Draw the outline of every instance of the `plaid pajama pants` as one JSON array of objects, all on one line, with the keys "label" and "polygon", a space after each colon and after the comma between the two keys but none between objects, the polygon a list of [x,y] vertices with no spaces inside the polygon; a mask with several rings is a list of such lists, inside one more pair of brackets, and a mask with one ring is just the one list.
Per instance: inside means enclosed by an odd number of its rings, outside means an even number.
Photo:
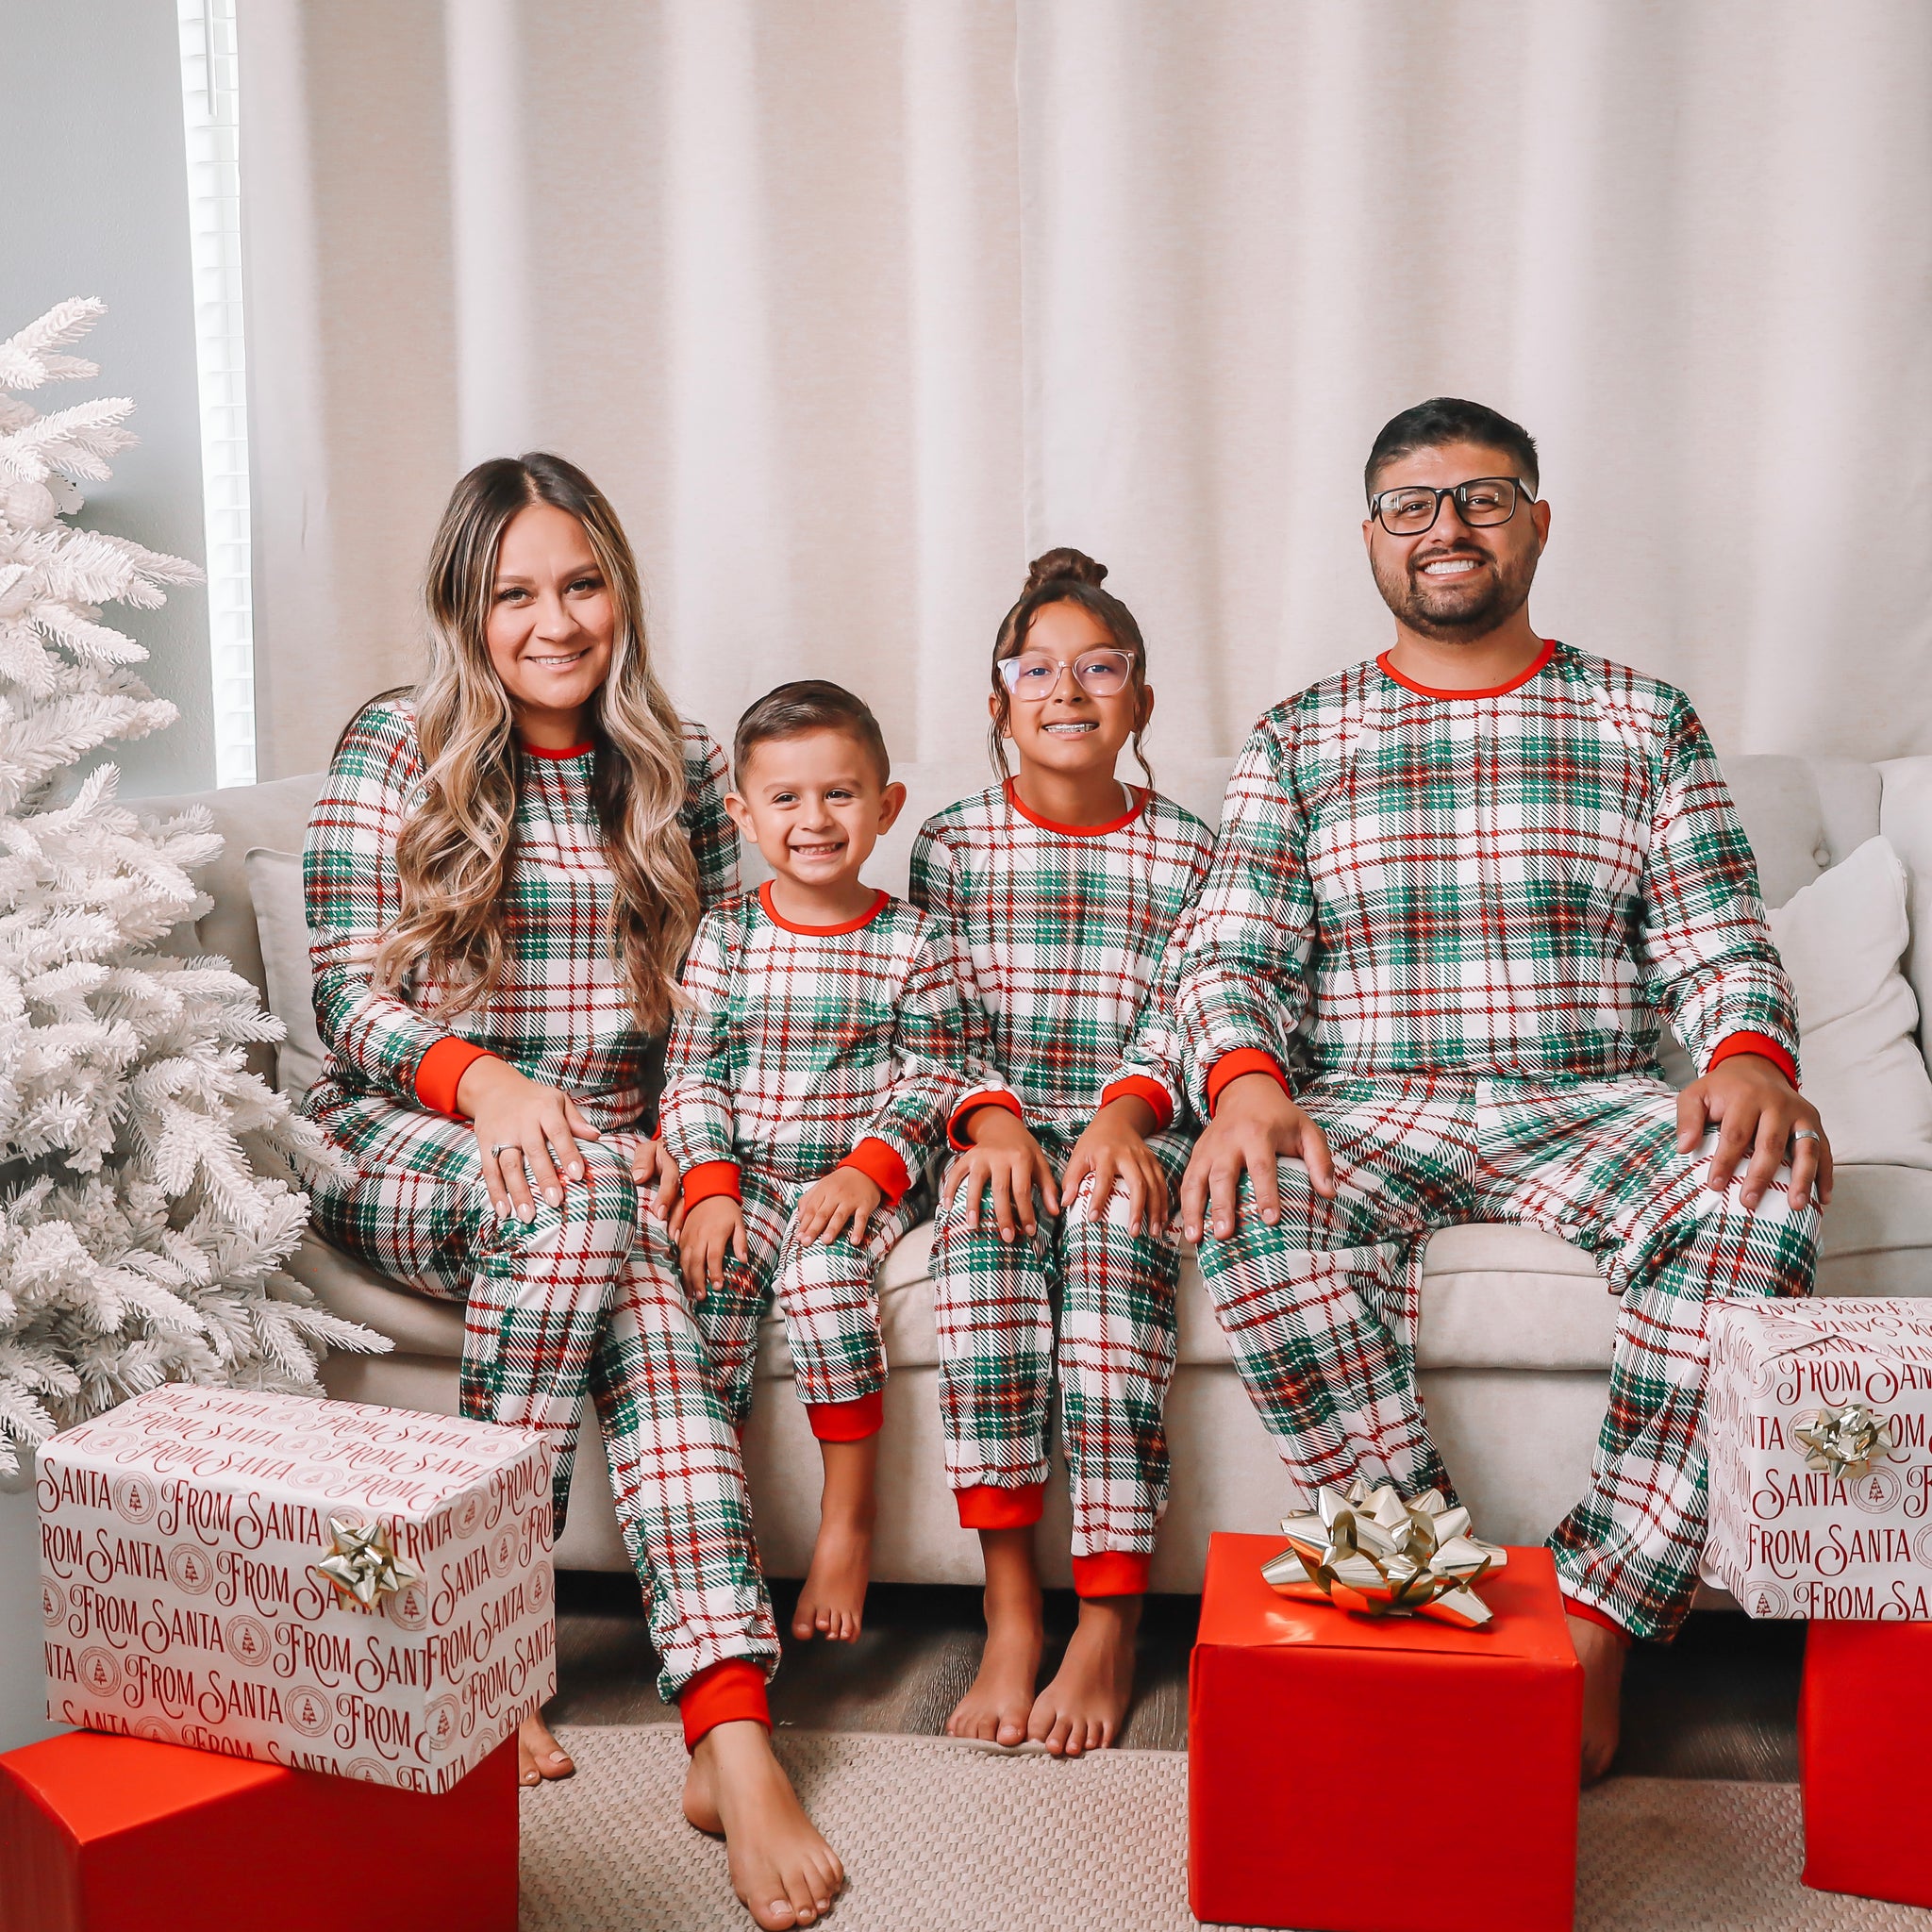
[{"label": "plaid pajama pants", "polygon": [[[947,1478],[955,1491],[1039,1489],[1047,1479],[1047,1391],[1058,1369],[1062,1436],[1073,1506],[1073,1554],[1082,1559],[1108,1553],[1150,1554],[1167,1498],[1169,1465],[1163,1413],[1175,1357],[1175,1288],[1181,1250],[1174,1232],[1130,1234],[1124,1199],[1116,1191],[1102,1221],[1087,1216],[1086,1192],[1055,1223],[1041,1212],[1036,1241],[1001,1241],[985,1201],[978,1231],[966,1229],[967,1198],[963,1189],[937,1218],[932,1260]],[[1168,1130],[1148,1141],[1176,1193],[1191,1145],[1187,1136]],[[1033,1128],[1057,1173],[1061,1173],[1078,1134],[1041,1124]]]},{"label": "plaid pajama pants", "polygon": [[1636,1637],[1669,1637],[1690,1605],[1706,1519],[1706,1464],[1701,1434],[1707,1300],[1713,1295],[1796,1296],[1809,1293],[1817,1240],[1816,1208],[1792,1212],[1782,1191],[1769,1191],[1755,1212],[1703,1185],[1713,1139],[1688,1156],[1676,1152],[1676,1093],[1647,1077],[1555,1085],[1441,1074],[1402,1077],[1320,1076],[1296,1097],[1326,1135],[1336,1162],[1337,1199],[1315,1196],[1300,1161],[1281,1160],[1282,1220],[1272,1228],[1256,1217],[1244,1177],[1242,1221],[1229,1240],[1203,1239],[1203,1270],[1242,1379],[1291,1472],[1306,1484],[1391,1480],[1406,1495],[1450,1484],[1424,1423],[1414,1373],[1422,1248],[1432,1228],[1482,1218],[1536,1225],[1589,1251],[1620,1301],[1608,1407],[1595,1451],[1590,1491],[1549,1537],[1565,1595],[1598,1609]]},{"label": "plaid pajama pants", "polygon": [[775,1668],[778,1642],[756,1547],[735,1429],[721,1399],[708,1348],[687,1305],[664,1226],[641,1209],[627,1163],[637,1137],[617,1131],[580,1144],[587,1174],[565,1186],[560,1208],[538,1200],[534,1223],[494,1214],[482,1181],[471,1127],[378,1096],[360,1095],[324,1111],[319,1122],[359,1172],[313,1187],[314,1224],[329,1241],[427,1295],[466,1305],[460,1399],[467,1418],[540,1429],[553,1451],[555,1524],[562,1529],[582,1405],[588,1391],[600,1419],[624,1539],[643,1591],[666,1702],[701,1672],[730,1657]]},{"label": "plaid pajama pants", "polygon": [[875,1281],[878,1268],[898,1240],[924,1216],[917,1188],[895,1208],[881,1207],[871,1218],[864,1241],[856,1244],[843,1233],[834,1240],[809,1243],[790,1239],[789,1229],[799,1202],[814,1182],[780,1180],[755,1169],[740,1173],[748,1260],[727,1256],[722,1286],[709,1289],[695,1308],[726,1414],[740,1431],[749,1415],[758,1333],[765,1313],[774,1295],[785,1325],[798,1398],[810,1408],[852,1403],[883,1391],[887,1368],[880,1336]]}]

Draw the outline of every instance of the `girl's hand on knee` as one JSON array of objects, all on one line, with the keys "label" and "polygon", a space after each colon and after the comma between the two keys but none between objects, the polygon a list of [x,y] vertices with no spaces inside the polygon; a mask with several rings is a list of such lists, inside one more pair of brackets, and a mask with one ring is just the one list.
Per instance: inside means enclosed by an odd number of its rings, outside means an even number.
[{"label": "girl's hand on knee", "polygon": [[476,1137],[482,1175],[493,1210],[501,1215],[513,1210],[527,1225],[536,1213],[532,1187],[554,1208],[562,1204],[564,1178],[581,1179],[585,1168],[577,1141],[599,1141],[602,1135],[586,1120],[575,1100],[558,1089],[532,1080],[501,1059],[488,1055],[470,1063],[458,1085],[457,1105],[471,1120]]},{"label": "girl's hand on knee", "polygon": [[727,1257],[734,1255],[742,1263],[749,1256],[741,1205],[727,1193],[706,1197],[684,1211],[678,1241],[680,1266],[688,1294],[694,1301],[703,1300],[708,1289],[722,1287]]},{"label": "girl's hand on knee", "polygon": [[659,1140],[640,1140],[632,1153],[630,1162],[631,1174],[649,1211],[660,1222],[669,1223],[679,1195],[681,1180],[678,1165]]},{"label": "girl's hand on knee", "polygon": [[1082,1134],[1070,1156],[1061,1185],[1067,1201],[1074,1201],[1091,1175],[1091,1187],[1084,1209],[1090,1221],[1105,1220],[1108,1201],[1117,1187],[1125,1194],[1130,1234],[1156,1233],[1166,1226],[1171,1212],[1166,1175],[1147,1144],[1148,1137],[1159,1128],[1154,1110],[1145,1100],[1129,1094],[1104,1105]]},{"label": "girl's hand on knee", "polygon": [[1029,1240],[1037,1236],[1036,1189],[1050,1214],[1059,1213],[1060,1194],[1052,1167],[1041,1146],[1018,1116],[1004,1108],[988,1105],[968,1115],[962,1132],[975,1144],[950,1166],[941,1188],[941,1209],[949,1208],[962,1188],[967,1189],[966,1230],[976,1233],[982,1224],[982,1203],[990,1191],[992,1222],[1002,1240],[1009,1243],[1023,1231]]},{"label": "girl's hand on knee", "polygon": [[824,1176],[803,1196],[795,1214],[792,1230],[799,1241],[810,1244],[833,1239],[849,1224],[849,1238],[855,1244],[862,1242],[872,1215],[884,1200],[883,1191],[859,1169],[841,1166]]}]

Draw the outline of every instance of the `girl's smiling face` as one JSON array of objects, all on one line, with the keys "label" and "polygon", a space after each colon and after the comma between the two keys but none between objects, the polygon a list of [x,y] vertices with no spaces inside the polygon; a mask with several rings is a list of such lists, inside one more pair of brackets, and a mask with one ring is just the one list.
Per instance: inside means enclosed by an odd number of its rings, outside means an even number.
[{"label": "girl's smiling face", "polygon": [[[1114,691],[1097,696],[1081,683],[1075,668],[1095,653],[1132,659],[1097,617],[1078,605],[1065,601],[1048,604],[1034,613],[1020,656],[1053,659],[1058,679],[1043,701],[1016,691],[1008,698],[1005,732],[1023,764],[1071,777],[1113,771],[1122,751],[1152,714],[1154,696],[1151,687],[1136,685],[1130,674]],[[989,702],[997,719],[1000,697],[995,693]]]}]

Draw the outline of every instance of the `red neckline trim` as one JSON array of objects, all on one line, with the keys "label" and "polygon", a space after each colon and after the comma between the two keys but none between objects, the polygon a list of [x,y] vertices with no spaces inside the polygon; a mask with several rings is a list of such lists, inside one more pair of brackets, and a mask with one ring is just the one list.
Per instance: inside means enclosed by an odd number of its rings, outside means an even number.
[{"label": "red neckline trim", "polygon": [[796,935],[824,937],[846,935],[858,931],[873,923],[883,911],[890,902],[891,895],[883,890],[877,891],[874,905],[862,915],[849,922],[827,925],[799,924],[787,919],[776,910],[772,900],[772,882],[767,880],[757,889],[758,901],[767,917],[783,930]]},{"label": "red neckline trim", "polygon": [[1446,700],[1472,700],[1501,696],[1522,687],[1539,675],[1551,661],[1557,647],[1557,640],[1543,641],[1542,650],[1531,665],[1512,680],[1492,688],[1474,690],[1447,690],[1424,687],[1405,676],[1392,667],[1388,651],[1377,657],[1376,663],[1386,676],[1411,692],[1434,699]]},{"label": "red neckline trim", "polygon": [[588,741],[565,749],[548,749],[536,746],[520,740],[520,746],[525,756],[551,760],[564,760],[589,754],[594,750],[594,742]]},{"label": "red neckline trim", "polygon": [[1148,787],[1127,787],[1135,802],[1130,809],[1109,822],[1090,825],[1073,825],[1051,821],[1030,810],[1017,794],[1017,779],[1008,776],[1005,783],[1006,795],[1011,808],[1031,824],[1059,836],[1074,838],[1092,838],[1106,835],[1124,827],[1141,815],[1151,794]]}]

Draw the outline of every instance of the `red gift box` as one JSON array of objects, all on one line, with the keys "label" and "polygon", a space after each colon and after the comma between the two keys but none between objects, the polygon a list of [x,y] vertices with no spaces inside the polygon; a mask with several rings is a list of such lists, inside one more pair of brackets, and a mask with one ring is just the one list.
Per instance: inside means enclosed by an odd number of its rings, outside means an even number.
[{"label": "red gift box", "polygon": [[191,1926],[220,1926],[224,1932],[334,1932],[350,1925],[407,1926],[412,1932],[516,1932],[518,1872],[517,1745],[511,1737],[445,1794],[424,1793],[123,1736],[75,1731],[0,1756],[0,1932],[180,1932]]},{"label": "red gift box", "polygon": [[1286,1548],[1282,1538],[1221,1533],[1211,1539],[1190,1686],[1191,1907],[1200,1921],[1324,1932],[1568,1932],[1574,1907],[1583,1684],[1548,1551],[1509,1548],[1507,1569],[1479,1586],[1494,1619],[1479,1631],[1417,1618],[1374,1620],[1274,1594],[1260,1569]]},{"label": "red gift box", "polygon": [[1926,1828],[1932,1818],[1932,1758],[1925,1742],[1932,1721],[1932,1624],[1829,1621],[1808,1624],[1799,1713],[1799,1737],[1806,1858],[1802,1882],[1815,1889],[1922,1907],[1932,1907],[1932,1845]]}]

